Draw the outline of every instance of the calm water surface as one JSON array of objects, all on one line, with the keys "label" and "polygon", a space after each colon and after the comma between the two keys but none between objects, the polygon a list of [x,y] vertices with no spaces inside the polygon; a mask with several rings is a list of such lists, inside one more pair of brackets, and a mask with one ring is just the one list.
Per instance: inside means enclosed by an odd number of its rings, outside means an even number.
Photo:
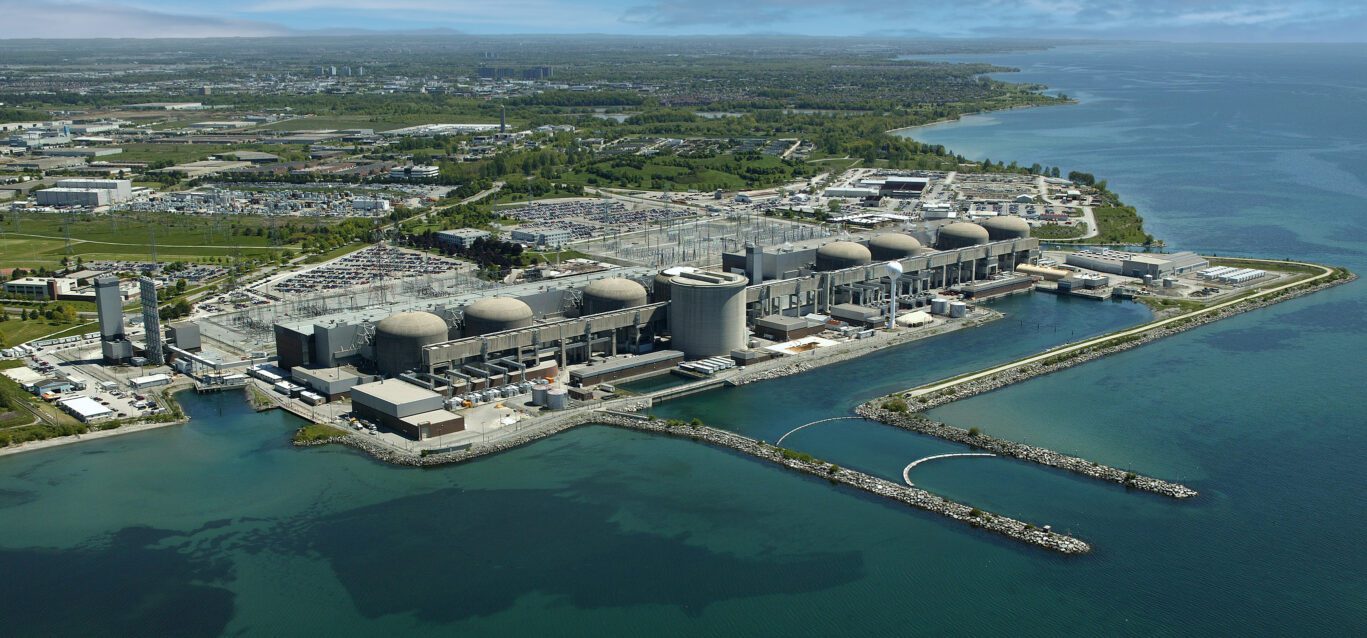
[{"label": "calm water surface", "polygon": [[[1190,483],[1203,493],[1195,502],[1178,503],[1000,459],[962,459],[924,465],[912,478],[935,493],[1073,532],[1098,548],[1086,558],[1059,558],[697,444],[591,426],[466,466],[421,470],[386,467],[344,449],[291,449],[286,440],[297,422],[286,414],[253,414],[236,397],[183,397],[194,419],[190,425],[0,459],[0,611],[5,635],[453,635],[903,635],[907,634],[1346,635],[1367,628],[1367,553],[1362,548],[1367,369],[1367,286],[1354,284],[1180,335],[1156,344],[936,410],[935,417]],[[1078,49],[977,58],[1023,68],[1010,78],[1045,83],[1082,100],[1080,105],[990,115],[910,133],[969,155],[1092,171],[1141,208],[1152,231],[1177,247],[1228,253],[1302,257],[1367,269],[1362,246],[1367,236],[1367,47],[1163,47]],[[800,423],[843,414],[862,399],[1145,320],[1142,306],[1040,297],[1003,299],[1004,320],[803,375],[682,400],[658,408],[771,440]],[[785,444],[891,479],[913,458],[961,448],[888,428],[846,420],[805,429]]]}]

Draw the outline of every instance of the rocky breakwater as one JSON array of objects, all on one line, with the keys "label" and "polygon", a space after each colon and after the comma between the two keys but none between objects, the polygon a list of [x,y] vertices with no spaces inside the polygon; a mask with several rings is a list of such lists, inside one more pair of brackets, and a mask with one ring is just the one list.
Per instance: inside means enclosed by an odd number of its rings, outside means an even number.
[{"label": "rocky breakwater", "polygon": [[1289,289],[1275,296],[1254,298],[1213,311],[1194,315],[1138,334],[1106,340],[1089,347],[1060,354],[1035,363],[1026,364],[970,381],[965,381],[931,394],[915,395],[915,389],[905,394],[915,411],[923,412],[953,402],[1068,368],[1137,347],[1232,316],[1303,296],[1328,288],[1357,280],[1357,274],[1346,273],[1341,276]]},{"label": "rocky breakwater", "polygon": [[919,433],[966,445],[973,448],[1069,471],[1100,480],[1117,483],[1131,488],[1180,499],[1195,497],[1198,492],[1184,485],[1141,475],[1043,448],[996,438],[973,430],[966,430],[934,421],[918,413],[895,411],[879,407],[881,399],[860,405],[855,411],[860,416]]},{"label": "rocky breakwater", "polygon": [[634,430],[685,438],[719,447],[726,448],[800,472],[850,487],[936,514],[973,527],[996,533],[1011,539],[1065,554],[1084,554],[1091,550],[1090,545],[1078,538],[1053,532],[1013,518],[979,510],[970,506],[940,497],[915,487],[910,487],[821,461],[802,454],[780,448],[733,433],[701,425],[691,425],[677,421],[659,421],[614,414],[599,414],[590,418],[591,422]]}]

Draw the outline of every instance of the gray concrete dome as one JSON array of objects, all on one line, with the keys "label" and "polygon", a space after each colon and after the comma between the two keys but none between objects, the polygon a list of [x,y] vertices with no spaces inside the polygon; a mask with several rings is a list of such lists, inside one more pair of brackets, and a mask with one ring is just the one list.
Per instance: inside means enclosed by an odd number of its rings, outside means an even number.
[{"label": "gray concrete dome", "polygon": [[622,278],[610,278],[593,281],[582,290],[584,314],[595,314],[645,305],[648,301],[648,293],[644,286],[633,280]]},{"label": "gray concrete dome", "polygon": [[464,308],[465,336],[475,336],[530,326],[535,316],[530,306],[520,300],[509,297],[492,297],[478,300]]},{"label": "gray concrete dome", "polygon": [[822,271],[835,270],[869,264],[872,260],[872,255],[869,248],[861,244],[849,241],[837,241],[821,246],[816,253],[816,269]]},{"label": "gray concrete dome", "polygon": [[440,336],[442,340],[446,338],[448,327],[446,321],[436,314],[423,311],[413,311],[394,314],[378,322],[375,327],[376,334],[399,338],[422,338],[434,336]]},{"label": "gray concrete dome", "polygon": [[1016,216],[999,216],[984,220],[980,225],[986,229],[991,239],[995,241],[1013,239],[1026,238],[1030,236],[1031,228],[1025,220]]},{"label": "gray concrete dome", "polygon": [[984,228],[976,224],[965,222],[954,222],[939,229],[936,242],[937,248],[944,249],[960,248],[987,243],[990,239],[988,231]]},{"label": "gray concrete dome", "polygon": [[915,238],[909,235],[901,233],[885,233],[877,236],[870,240],[868,247],[873,259],[881,261],[885,260],[902,259],[916,255],[922,248],[921,243]]}]

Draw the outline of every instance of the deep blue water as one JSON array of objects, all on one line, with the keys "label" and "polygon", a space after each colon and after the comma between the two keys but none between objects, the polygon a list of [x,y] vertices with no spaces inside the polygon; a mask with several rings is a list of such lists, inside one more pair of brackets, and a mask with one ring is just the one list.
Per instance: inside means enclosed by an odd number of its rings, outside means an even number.
[{"label": "deep blue water", "polygon": [[[936,417],[1189,483],[1203,493],[1193,502],[1175,502],[1000,459],[947,460],[916,469],[917,485],[956,499],[1069,531],[1095,544],[1093,555],[1064,559],[693,443],[591,426],[469,465],[428,470],[392,469],[340,448],[297,450],[287,445],[291,416],[253,413],[233,397],[183,397],[195,419],[185,426],[0,459],[0,617],[6,636],[99,635],[749,635],[1058,634],[1111,635],[1354,635],[1367,628],[1367,555],[1362,546],[1367,367],[1367,287],[1357,283],[1195,330],[1133,351],[942,408]],[[1060,50],[982,58],[1025,69],[1007,78],[1042,82],[1082,100],[1078,105],[995,114],[911,133],[968,155],[1094,171],[1143,211],[1151,231],[1178,247],[1225,253],[1302,257],[1367,269],[1363,174],[1367,171],[1367,47],[1204,47],[1184,45]],[[999,301],[1008,319],[798,376],[661,405],[660,414],[694,416],[768,440],[803,422],[843,414],[864,398],[1144,320],[1141,306],[1060,299],[1039,295]],[[909,460],[958,446],[861,422],[844,420],[803,430],[784,444],[892,479]]]}]

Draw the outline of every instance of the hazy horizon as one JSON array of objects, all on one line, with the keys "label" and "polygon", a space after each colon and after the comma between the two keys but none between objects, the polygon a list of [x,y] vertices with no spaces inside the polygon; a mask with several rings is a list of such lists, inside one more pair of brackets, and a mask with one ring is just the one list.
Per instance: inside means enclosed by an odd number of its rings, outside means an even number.
[{"label": "hazy horizon", "polygon": [[718,0],[597,0],[591,3],[560,0],[513,0],[499,4],[461,0],[252,0],[241,2],[205,0],[190,7],[172,0],[56,0],[39,4],[23,0],[0,0],[0,9],[18,28],[0,35],[0,39],[32,39],[273,37],[424,32],[481,35],[735,36],[756,35],[825,36],[937,39],[1131,40],[1227,43],[1367,43],[1367,6],[1349,6],[1329,0],[1025,0],[965,0],[952,4],[907,0],[876,5],[848,0],[757,0],[741,3]]}]

